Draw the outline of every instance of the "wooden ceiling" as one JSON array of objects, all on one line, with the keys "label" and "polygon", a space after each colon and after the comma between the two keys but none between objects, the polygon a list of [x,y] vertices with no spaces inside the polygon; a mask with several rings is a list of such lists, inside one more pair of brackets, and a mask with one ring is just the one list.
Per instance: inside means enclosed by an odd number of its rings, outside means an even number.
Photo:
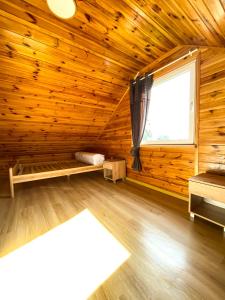
[{"label": "wooden ceiling", "polygon": [[126,89],[130,78],[146,65],[154,61],[178,45],[204,45],[225,47],[225,0],[173,0],[169,1],[137,0],[112,1],[104,0],[77,0],[77,12],[74,18],[65,21],[57,18],[49,11],[45,0],[1,0],[0,5],[0,132],[0,155],[21,155],[26,154],[68,152],[86,147],[96,140],[111,117]]}]

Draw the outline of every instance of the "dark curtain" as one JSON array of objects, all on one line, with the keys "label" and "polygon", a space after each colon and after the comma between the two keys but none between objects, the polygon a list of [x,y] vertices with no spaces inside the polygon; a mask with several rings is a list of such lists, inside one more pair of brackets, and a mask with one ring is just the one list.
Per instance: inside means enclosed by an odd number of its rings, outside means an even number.
[{"label": "dark curtain", "polygon": [[150,100],[151,89],[153,82],[153,75],[146,74],[144,79],[141,79],[141,77],[137,77],[136,80],[132,80],[130,83],[130,102],[131,120],[132,134],[133,146],[131,150],[131,155],[134,157],[132,166],[133,170],[140,171],[142,168],[140,159],[139,154],[140,145],[142,140],[145,128],[147,117]]}]

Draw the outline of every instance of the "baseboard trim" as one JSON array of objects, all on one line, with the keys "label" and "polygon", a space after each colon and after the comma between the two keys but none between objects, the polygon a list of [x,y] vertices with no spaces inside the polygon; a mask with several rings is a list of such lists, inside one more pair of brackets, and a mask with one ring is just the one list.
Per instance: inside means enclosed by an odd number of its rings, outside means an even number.
[{"label": "baseboard trim", "polygon": [[137,184],[154,190],[158,191],[167,195],[172,196],[179,199],[187,202],[189,201],[188,198],[179,194],[172,192],[166,190],[149,184],[133,179],[128,177],[126,177],[126,180]]}]

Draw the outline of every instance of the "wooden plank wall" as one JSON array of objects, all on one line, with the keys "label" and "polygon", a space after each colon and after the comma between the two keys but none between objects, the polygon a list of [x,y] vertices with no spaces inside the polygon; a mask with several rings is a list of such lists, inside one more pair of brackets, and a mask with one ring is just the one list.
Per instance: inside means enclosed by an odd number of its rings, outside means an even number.
[{"label": "wooden plank wall", "polygon": [[[194,146],[148,146],[141,148],[141,158],[143,166],[143,171],[139,173],[132,171],[131,167],[132,159],[130,155],[131,141],[130,115],[129,106],[129,93],[118,106],[113,118],[107,125],[101,137],[100,143],[96,145],[98,150],[105,153],[109,156],[125,158],[127,162],[127,176],[134,179],[174,192],[184,195],[188,195],[188,178],[194,175],[195,157],[195,150]],[[224,70],[225,56],[225,50],[217,48],[202,48],[200,55],[200,76],[200,101],[199,150],[199,167],[200,173],[210,168],[225,168],[225,82],[225,74]]]},{"label": "wooden plank wall", "polygon": [[4,175],[8,174],[9,170],[9,167],[12,167],[16,162],[27,163],[35,163],[53,161],[63,161],[70,160],[74,158],[74,153],[70,152],[71,153],[57,153],[51,154],[53,153],[47,154],[34,154],[19,156],[1,156],[0,159],[0,175]]},{"label": "wooden plank wall", "polygon": [[201,72],[200,95],[200,111],[199,144],[199,169],[201,173],[209,169],[216,169],[225,171],[225,66],[225,49],[215,49],[212,48],[202,51],[201,58]]},{"label": "wooden plank wall", "polygon": [[[161,59],[166,56],[164,63],[168,60],[168,52],[172,51],[170,59],[175,57],[181,45],[186,45],[190,44],[223,47],[225,43],[224,19],[225,4],[217,0],[194,1],[186,0],[160,1],[153,0],[145,1],[126,0],[122,1],[93,0],[85,1],[77,1],[77,12],[73,18],[66,20],[58,19],[49,9],[46,0],[1,0],[0,9],[0,166],[5,167],[20,156],[35,159],[34,155],[51,158],[53,153],[68,157],[73,152],[95,144],[96,140],[108,123],[128,85],[129,79],[147,64],[152,63],[156,66]],[[220,125],[220,138],[222,140],[222,129]],[[200,150],[208,153],[208,147]],[[219,153],[216,160],[221,159]],[[216,145],[211,151],[215,150]]]},{"label": "wooden plank wall", "polygon": [[194,147],[174,147],[168,146],[162,147],[158,146],[146,147],[142,147],[140,151],[143,168],[142,172],[134,172],[131,167],[132,163],[132,157],[130,156],[131,142],[130,112],[129,105],[129,95],[127,95],[118,107],[113,119],[108,125],[101,137],[101,144],[96,145],[98,151],[103,152],[109,157],[111,156],[124,158],[127,162],[127,176],[133,179],[141,181],[167,190],[186,195],[187,193],[187,179],[194,174]]},{"label": "wooden plank wall", "polygon": [[[115,44],[103,34],[99,24],[79,6],[76,17],[67,22],[57,18],[51,13],[45,0],[35,1],[5,0],[0,3],[0,142],[0,172],[20,156],[34,157],[43,154],[47,160],[52,157],[51,154],[70,153],[82,149],[94,142],[103,128],[110,118],[129,81],[129,76],[137,72],[137,70],[155,58],[149,56],[148,52],[139,50],[140,55],[122,38],[116,42],[116,47],[108,46],[106,38],[111,44]],[[120,51],[118,46],[123,43],[127,45],[128,49]],[[175,45],[171,44],[169,48],[157,52],[157,57]],[[120,25],[112,18],[112,26]],[[128,33],[131,41],[132,33]],[[121,24],[121,32],[124,26]]]}]

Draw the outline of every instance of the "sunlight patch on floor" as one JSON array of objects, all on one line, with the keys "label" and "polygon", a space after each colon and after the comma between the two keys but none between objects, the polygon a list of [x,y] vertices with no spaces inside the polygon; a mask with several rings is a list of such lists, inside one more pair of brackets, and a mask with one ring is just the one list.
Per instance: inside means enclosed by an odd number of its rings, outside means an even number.
[{"label": "sunlight patch on floor", "polygon": [[175,272],[182,270],[184,270],[187,266],[186,251],[185,247],[174,239],[170,238],[169,235],[161,232],[152,232],[150,233],[146,233],[144,237],[145,237],[145,241],[147,241],[146,245],[148,250],[148,255],[152,258],[155,263],[157,263],[165,268],[172,270]]},{"label": "sunlight patch on floor", "polygon": [[1,259],[0,264],[0,280],[1,298],[5,300],[13,300],[17,299],[30,300],[50,299],[59,300],[81,300],[86,299],[120,266],[129,258],[130,254],[87,209],[73,218],[6,256]]}]

